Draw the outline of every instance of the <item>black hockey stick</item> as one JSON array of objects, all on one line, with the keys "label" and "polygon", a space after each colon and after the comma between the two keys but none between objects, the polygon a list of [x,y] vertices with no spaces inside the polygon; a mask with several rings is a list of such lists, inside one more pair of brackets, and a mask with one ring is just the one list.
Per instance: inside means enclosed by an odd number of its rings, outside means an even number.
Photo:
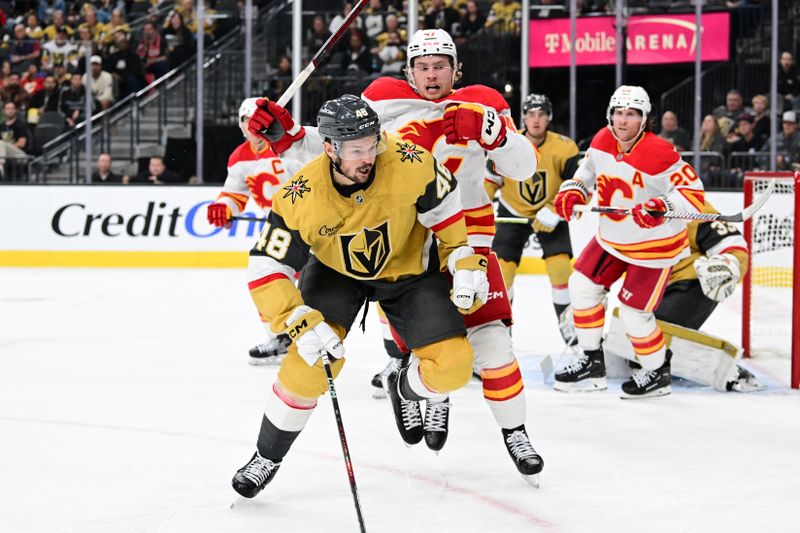
[{"label": "black hockey stick", "polygon": [[[527,224],[531,223],[531,220],[525,218],[509,217],[496,217],[494,222],[498,223]],[[259,217],[252,217],[245,215],[236,215],[232,217],[231,216],[231,220],[241,221],[262,222],[267,222],[267,218]]]},{"label": "black hockey stick", "polygon": [[300,73],[276,102],[279,106],[284,107],[290,101],[307,79],[317,68],[357,17],[366,4],[368,0],[358,0],[354,6],[344,19],[339,27],[325,42],[310,60],[308,64]]},{"label": "black hockey stick", "polygon": [[334,384],[330,363],[330,355],[326,353],[321,357],[326,374],[329,392],[332,402],[341,443],[346,468],[352,493],[361,533],[366,533],[365,526],[360,504],[352,463],[350,456],[336,391]]},{"label": "black hockey stick", "polygon": [[[665,218],[672,219],[697,220],[707,222],[717,221],[732,222],[742,222],[748,220],[764,205],[775,188],[776,180],[771,180],[766,190],[760,195],[758,199],[745,209],[735,214],[727,215],[716,213],[699,213],[676,211],[669,211],[657,213]],[[633,209],[629,208],[602,206],[575,205],[574,212],[589,212],[608,213],[630,215]]]}]

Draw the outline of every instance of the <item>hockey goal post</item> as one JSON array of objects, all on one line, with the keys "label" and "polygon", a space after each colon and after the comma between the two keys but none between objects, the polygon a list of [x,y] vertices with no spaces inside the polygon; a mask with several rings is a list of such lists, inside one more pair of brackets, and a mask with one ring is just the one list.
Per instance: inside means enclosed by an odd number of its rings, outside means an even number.
[{"label": "hockey goal post", "polygon": [[744,204],[746,208],[773,180],[777,181],[775,188],[765,204],[751,219],[744,222],[744,235],[748,245],[749,265],[743,284],[742,341],[745,357],[782,357],[791,359],[791,388],[800,389],[800,283],[798,277],[800,270],[800,224],[796,224],[796,216],[800,211],[800,172],[747,172],[744,181]]}]

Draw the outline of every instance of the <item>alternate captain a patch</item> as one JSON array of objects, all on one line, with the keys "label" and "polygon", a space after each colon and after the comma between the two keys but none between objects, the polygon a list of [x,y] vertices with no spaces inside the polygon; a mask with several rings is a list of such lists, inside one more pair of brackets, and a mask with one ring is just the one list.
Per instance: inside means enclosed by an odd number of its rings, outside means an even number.
[{"label": "alternate captain a patch", "polygon": [[303,194],[311,191],[311,188],[307,186],[307,180],[301,176],[296,179],[291,180],[287,185],[283,187],[283,190],[287,191],[283,196],[283,198],[291,197],[292,204],[294,204],[297,198],[303,198]]},{"label": "alternate captain a patch", "polygon": [[415,144],[405,142],[398,144],[398,148],[397,153],[401,155],[400,163],[410,161],[411,163],[415,162],[422,162],[420,156],[423,152],[417,148]]},{"label": "alternate captain a patch", "polygon": [[391,254],[391,248],[389,226],[389,221],[387,220],[374,228],[363,228],[360,232],[353,234],[339,235],[341,246],[344,270],[355,278],[368,279],[373,279],[377,277],[385,266]]}]

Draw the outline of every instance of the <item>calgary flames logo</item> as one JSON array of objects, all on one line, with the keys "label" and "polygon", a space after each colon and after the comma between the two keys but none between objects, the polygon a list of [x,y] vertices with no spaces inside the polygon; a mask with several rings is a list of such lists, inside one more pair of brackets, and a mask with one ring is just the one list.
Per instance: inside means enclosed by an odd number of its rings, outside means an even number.
[{"label": "calgary flames logo", "polygon": [[[613,197],[617,192],[621,193],[623,198],[630,200],[634,199],[634,192],[630,184],[620,178],[601,174],[597,178],[598,206],[620,206],[625,204],[618,202],[614,202]],[[619,222],[629,215],[614,213],[604,213],[600,215]]]},{"label": "calgary flames logo", "polygon": [[427,150],[432,152],[434,146],[440,137],[444,136],[443,129],[443,120],[441,118],[432,120],[412,121],[397,130],[398,135],[405,140],[417,145],[421,146]]},{"label": "calgary flames logo", "polygon": [[273,193],[280,184],[279,179],[274,175],[267,173],[261,173],[254,176],[247,176],[246,183],[256,204],[263,209],[270,209],[272,205],[272,197]]},{"label": "calgary flames logo", "polygon": [[358,233],[339,236],[345,270],[354,277],[364,279],[373,279],[377,277],[385,266],[391,253],[389,222],[388,220],[373,228],[364,228]]}]

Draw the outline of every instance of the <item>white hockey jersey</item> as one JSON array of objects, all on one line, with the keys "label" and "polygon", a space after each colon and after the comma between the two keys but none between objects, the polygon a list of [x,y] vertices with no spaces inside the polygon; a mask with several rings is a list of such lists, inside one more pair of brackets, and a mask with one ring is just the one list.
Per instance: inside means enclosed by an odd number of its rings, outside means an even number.
[{"label": "white hockey jersey", "polygon": [[[666,196],[675,211],[702,212],[704,203],[704,192],[702,182],[689,164],[685,163],[670,143],[646,131],[629,152],[624,154],[608,127],[604,127],[595,136],[583,160],[573,178],[580,181],[590,190],[596,185],[598,205],[628,208],[657,196]],[[689,243],[687,221],[672,219],[654,228],[640,228],[629,215],[601,214],[597,237],[598,243],[610,254],[632,264],[653,268],[664,268],[674,265],[689,254]]]},{"label": "white hockey jersey", "polygon": [[[440,100],[428,101],[415,92],[406,81],[387,77],[382,77],[372,82],[361,96],[379,115],[382,129],[396,134],[408,142],[407,149],[411,154],[417,145],[427,149],[456,177],[464,210],[470,245],[474,247],[490,247],[495,232],[493,208],[483,186],[487,157],[493,161],[496,171],[508,178],[520,181],[530,178],[537,169],[537,151],[525,137],[516,132],[507,101],[496,91],[486,86],[474,85],[458,89]],[[492,108],[505,119],[507,127],[507,140],[505,144],[488,153],[475,141],[459,144],[447,144],[444,135],[442,118],[447,104],[463,102],[476,103]]]},{"label": "white hockey jersey", "polygon": [[266,212],[270,210],[272,205],[272,197],[285,181],[293,175],[302,166],[301,162],[290,159],[283,159],[276,154],[269,144],[257,153],[249,141],[245,141],[234,150],[229,157],[226,180],[217,200],[229,206],[234,216],[240,214],[244,209],[249,197],[252,196],[256,204]]}]

